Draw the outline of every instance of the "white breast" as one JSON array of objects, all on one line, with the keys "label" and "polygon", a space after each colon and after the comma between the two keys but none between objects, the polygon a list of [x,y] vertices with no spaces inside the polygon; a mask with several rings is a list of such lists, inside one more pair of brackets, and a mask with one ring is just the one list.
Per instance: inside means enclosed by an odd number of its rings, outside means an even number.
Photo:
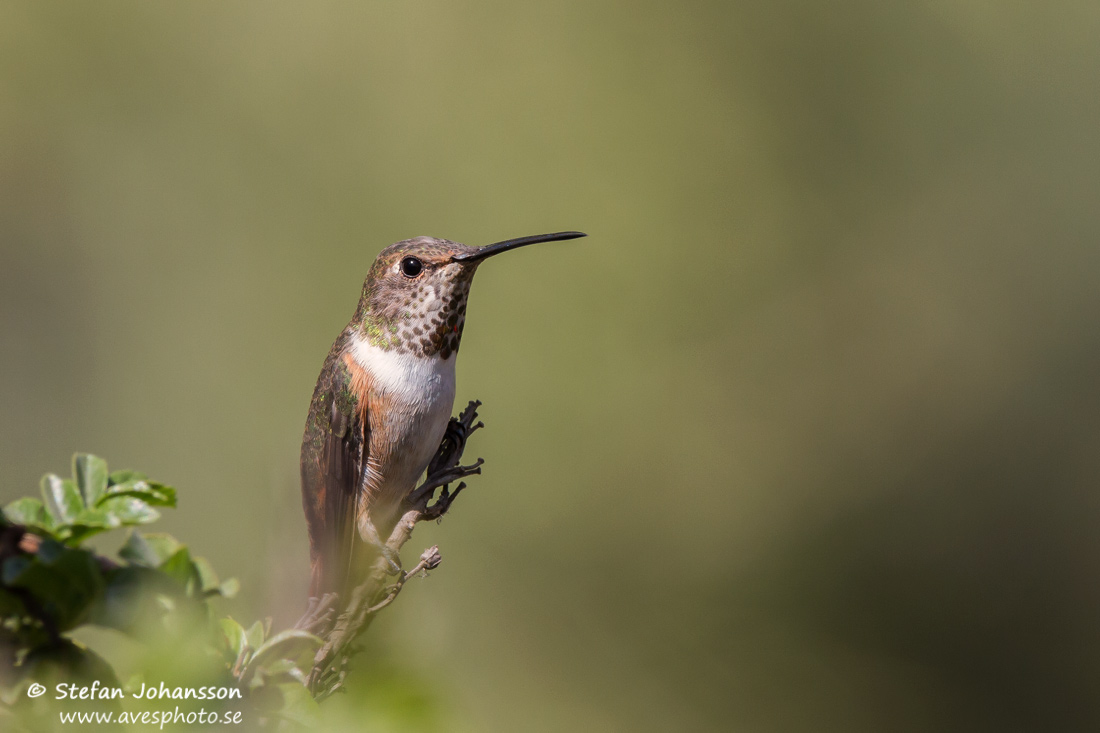
[{"label": "white breast", "polygon": [[371,459],[364,477],[364,489],[373,497],[371,513],[385,514],[413,488],[440,444],[452,412],[455,395],[455,354],[446,359],[437,357],[420,357],[395,350],[386,351],[372,345],[357,333],[349,341],[349,351],[355,360],[371,377],[371,388],[377,391],[381,403],[387,406],[383,414],[370,414],[371,429],[387,436],[393,448],[383,466]]},{"label": "white breast", "polygon": [[447,359],[442,359],[437,356],[421,357],[408,353],[402,353],[397,349],[386,351],[372,345],[357,333],[350,340],[350,350],[354,359],[371,375],[374,388],[385,394],[407,404],[427,403],[433,405],[439,400],[447,401],[448,416],[453,403],[455,392],[455,358],[453,354]]}]

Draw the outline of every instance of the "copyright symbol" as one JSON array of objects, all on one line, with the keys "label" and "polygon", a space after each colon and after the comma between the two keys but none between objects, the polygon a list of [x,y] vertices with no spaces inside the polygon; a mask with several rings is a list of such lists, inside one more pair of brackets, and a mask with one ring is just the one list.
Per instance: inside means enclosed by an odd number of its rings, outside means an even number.
[{"label": "copyright symbol", "polygon": [[32,698],[36,698],[42,695],[46,692],[46,687],[38,683],[32,683],[28,689],[27,693],[28,697]]}]

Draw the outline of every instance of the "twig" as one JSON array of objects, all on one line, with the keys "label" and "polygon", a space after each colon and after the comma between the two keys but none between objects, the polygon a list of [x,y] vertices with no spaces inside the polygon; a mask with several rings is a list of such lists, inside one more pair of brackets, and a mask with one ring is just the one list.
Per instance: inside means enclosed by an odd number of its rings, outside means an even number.
[{"label": "twig", "polygon": [[[335,594],[328,594],[320,599],[311,599],[306,612],[295,626],[320,636],[325,641],[316,654],[307,684],[315,699],[322,700],[342,688],[351,657],[360,650],[355,643],[380,611],[392,603],[410,578],[438,566],[442,559],[438,547],[434,546],[424,551],[417,565],[409,571],[403,572],[395,582],[387,584],[389,562],[380,555],[370,567],[365,578],[351,591],[341,613],[335,613],[341,605]],[[474,464],[463,466],[460,462],[469,435],[485,426],[477,420],[477,409],[481,403],[473,400],[456,418],[452,418],[439,448],[429,465],[424,482],[403,501],[403,513],[386,542],[387,547],[397,553],[409,539],[417,522],[442,518],[466,484],[461,482],[451,493],[449,484],[470,475],[480,474],[483,461],[479,458]],[[438,498],[432,501],[437,489],[441,489]]]},{"label": "twig", "polygon": [[337,609],[338,596],[334,593],[329,593],[320,598],[310,598],[308,607],[306,612],[293,627],[302,630],[307,631],[316,635],[331,627],[333,619]]},{"label": "twig", "polygon": [[371,614],[376,613],[391,603],[397,596],[409,578],[416,576],[422,571],[431,570],[438,566],[441,561],[441,557],[438,546],[433,546],[424,551],[418,564],[411,571],[403,571],[398,581],[386,588],[386,596],[379,602],[369,608],[367,612]]}]

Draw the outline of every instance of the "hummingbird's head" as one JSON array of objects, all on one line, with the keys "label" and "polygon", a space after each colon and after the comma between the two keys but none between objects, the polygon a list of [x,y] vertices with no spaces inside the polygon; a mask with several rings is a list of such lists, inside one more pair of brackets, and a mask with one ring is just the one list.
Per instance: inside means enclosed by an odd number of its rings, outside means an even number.
[{"label": "hummingbird's head", "polygon": [[581,232],[562,232],[510,240],[481,247],[471,247],[447,240],[423,237],[401,241],[386,248],[377,257],[365,281],[355,321],[371,345],[387,350],[397,350],[425,357],[437,355],[444,359],[457,352],[464,324],[466,304],[472,278],[479,264],[489,257],[528,244],[585,237]]}]

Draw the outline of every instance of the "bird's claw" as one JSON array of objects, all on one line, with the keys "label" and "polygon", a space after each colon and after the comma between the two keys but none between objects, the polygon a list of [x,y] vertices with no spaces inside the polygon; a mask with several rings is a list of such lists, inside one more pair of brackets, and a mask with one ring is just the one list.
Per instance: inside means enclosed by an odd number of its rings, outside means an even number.
[{"label": "bird's claw", "polygon": [[477,420],[477,409],[481,404],[479,400],[470,402],[458,417],[451,417],[440,445],[435,455],[429,464],[427,474],[429,480],[435,475],[455,466],[459,463],[470,435],[478,429],[484,427],[483,423]]},{"label": "bird's claw", "polygon": [[[438,518],[444,514],[459,492],[466,486],[463,482],[453,492],[449,492],[448,484],[467,476],[480,473],[483,460],[479,457],[476,462],[467,466],[459,465],[467,441],[472,433],[485,426],[477,418],[477,408],[481,405],[480,401],[471,401],[458,417],[451,418],[437,452],[429,464],[424,482],[405,499],[405,507],[412,509],[419,509],[425,518]],[[437,502],[429,506],[436,489],[443,487]]]},{"label": "bird's claw", "polygon": [[379,545],[380,556],[384,559],[387,564],[386,571],[387,575],[398,576],[403,572],[399,553],[386,545]]}]

